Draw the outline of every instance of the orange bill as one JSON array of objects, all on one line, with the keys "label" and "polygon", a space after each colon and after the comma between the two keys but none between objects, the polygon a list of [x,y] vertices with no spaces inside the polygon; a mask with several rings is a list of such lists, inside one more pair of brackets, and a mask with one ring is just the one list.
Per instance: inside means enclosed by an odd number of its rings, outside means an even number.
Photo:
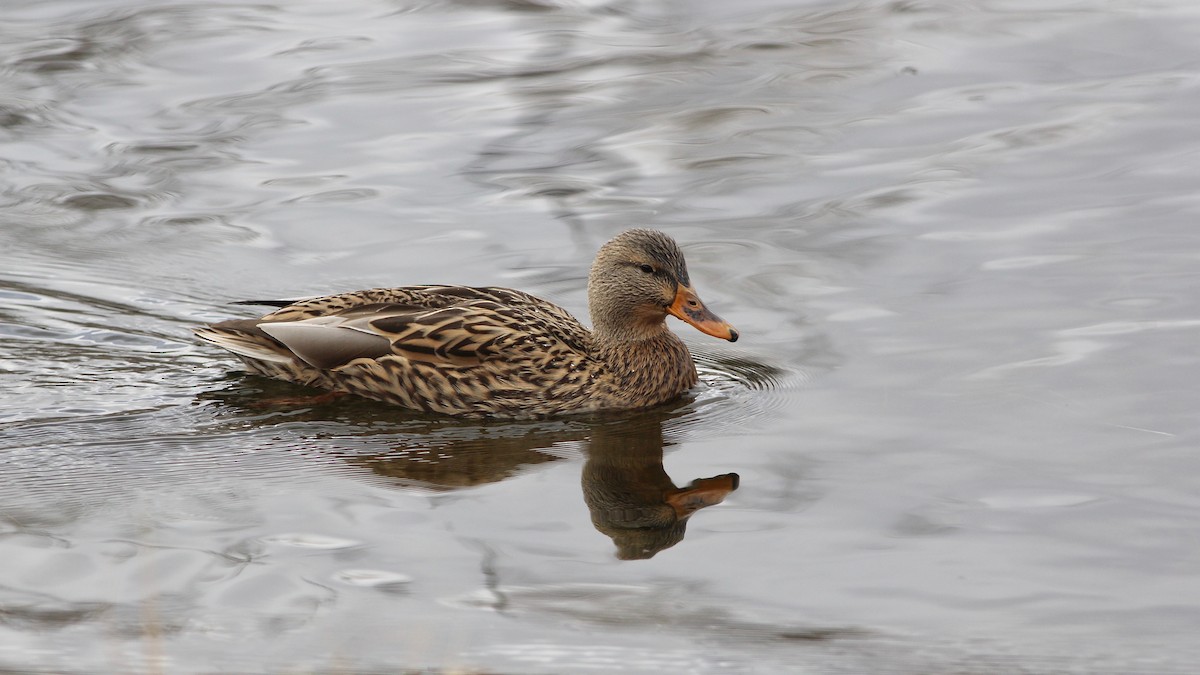
[{"label": "orange bill", "polygon": [[726,322],[706,308],[704,304],[690,287],[680,284],[674,301],[667,309],[668,313],[684,321],[706,334],[733,342],[737,340],[739,336],[733,326]]}]

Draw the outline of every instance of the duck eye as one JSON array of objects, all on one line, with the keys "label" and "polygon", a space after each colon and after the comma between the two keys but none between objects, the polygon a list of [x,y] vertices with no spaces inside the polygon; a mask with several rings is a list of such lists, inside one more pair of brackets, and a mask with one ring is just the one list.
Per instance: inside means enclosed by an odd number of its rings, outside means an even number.
[{"label": "duck eye", "polygon": [[648,264],[644,264],[640,265],[641,272],[642,271],[648,274],[653,274],[655,271],[654,267]]}]

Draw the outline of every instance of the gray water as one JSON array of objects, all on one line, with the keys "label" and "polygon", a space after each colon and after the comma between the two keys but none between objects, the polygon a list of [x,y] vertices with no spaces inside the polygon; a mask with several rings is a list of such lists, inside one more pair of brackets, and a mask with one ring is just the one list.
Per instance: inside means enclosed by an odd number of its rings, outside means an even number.
[{"label": "gray water", "polygon": [[[554,673],[1193,673],[1200,655],[1199,407],[1200,11],[1192,0],[753,2],[299,0],[280,4],[10,0],[0,13],[0,670],[21,672]],[[518,286],[586,316],[585,275],[595,249],[621,228],[658,227],[682,242],[697,290],[744,338],[729,346],[672,321],[700,361],[703,384],[678,406],[614,419],[479,424],[413,415],[365,400],[303,405],[304,389],[238,373],[235,360],[190,338],[190,326],[248,313],[230,301],[420,283]],[[621,515],[652,508],[645,496],[735,472],[738,488],[675,529],[622,528]]]}]

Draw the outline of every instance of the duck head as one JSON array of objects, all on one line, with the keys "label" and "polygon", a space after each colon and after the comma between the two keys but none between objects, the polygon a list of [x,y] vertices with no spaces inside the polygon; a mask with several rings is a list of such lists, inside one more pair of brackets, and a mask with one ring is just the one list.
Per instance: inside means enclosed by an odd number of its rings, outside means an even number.
[{"label": "duck head", "polygon": [[635,341],[655,336],[665,330],[666,315],[675,316],[706,334],[733,342],[738,339],[738,331],[708,309],[691,286],[684,257],[674,239],[656,230],[633,229],[622,233],[602,246],[590,271],[588,286],[589,307],[594,328],[597,334],[606,338],[624,341]]}]

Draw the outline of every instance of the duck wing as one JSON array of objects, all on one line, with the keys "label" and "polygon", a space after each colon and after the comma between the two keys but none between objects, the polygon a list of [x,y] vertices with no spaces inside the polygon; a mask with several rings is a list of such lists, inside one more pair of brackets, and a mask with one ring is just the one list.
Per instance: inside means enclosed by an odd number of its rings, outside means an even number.
[{"label": "duck wing", "polygon": [[[526,356],[536,352],[586,354],[591,336],[569,313],[552,303],[512,289],[447,286],[421,286],[363,291],[292,302],[257,320],[237,320],[214,325],[211,329],[239,332],[241,340],[263,336],[312,367],[329,371],[363,358],[379,360],[386,357],[452,368],[478,367],[490,359]],[[264,301],[260,303],[276,305],[285,301]]]}]

